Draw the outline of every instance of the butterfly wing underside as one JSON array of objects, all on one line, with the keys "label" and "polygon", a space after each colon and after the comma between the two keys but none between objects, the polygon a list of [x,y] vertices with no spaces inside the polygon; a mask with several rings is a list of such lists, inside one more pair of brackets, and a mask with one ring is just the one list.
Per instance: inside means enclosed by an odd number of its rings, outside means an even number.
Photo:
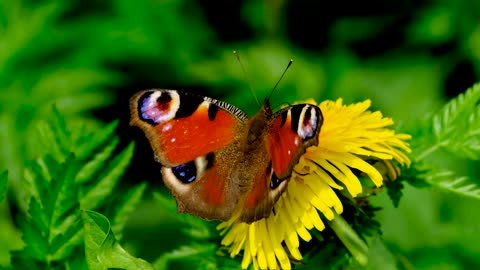
[{"label": "butterfly wing underside", "polygon": [[162,170],[163,180],[176,199],[179,212],[187,212],[206,219],[218,219],[225,220],[230,218],[237,202],[239,190],[229,180],[240,156],[238,135],[244,127],[248,117],[236,107],[223,102],[206,97],[199,96],[173,90],[147,90],[139,93],[131,98],[131,124],[140,127],[144,132],[149,140],[157,160],[163,165]]}]

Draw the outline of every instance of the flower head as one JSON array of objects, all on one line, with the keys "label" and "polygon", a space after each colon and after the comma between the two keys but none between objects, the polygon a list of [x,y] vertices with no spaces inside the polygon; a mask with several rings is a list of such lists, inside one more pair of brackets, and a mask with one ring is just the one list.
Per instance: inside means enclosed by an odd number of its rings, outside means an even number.
[{"label": "flower head", "polygon": [[[394,180],[399,172],[393,160],[402,166],[411,164],[405,152],[410,153],[409,145],[404,141],[410,139],[410,135],[396,133],[387,127],[393,125],[393,119],[384,117],[380,112],[369,112],[370,100],[350,105],[344,105],[341,98],[336,101],[324,101],[319,105],[325,118],[319,137],[319,146],[309,147],[295,168],[286,190],[274,207],[274,212],[269,217],[249,224],[238,222],[238,215],[234,215],[229,221],[221,223],[217,228],[224,234],[222,244],[229,247],[230,256],[235,256],[244,250],[242,268],[247,268],[252,262],[256,269],[291,269],[290,257],[301,261],[302,256],[299,250],[300,240],[308,241],[312,238],[308,230],[314,229],[321,231],[326,228],[319,214],[330,220],[343,212],[343,206],[335,191],[345,191],[353,198],[362,193],[363,188],[358,176],[359,172],[367,177],[378,187],[382,186],[385,174]],[[379,160],[383,166],[377,166],[368,161]]]}]

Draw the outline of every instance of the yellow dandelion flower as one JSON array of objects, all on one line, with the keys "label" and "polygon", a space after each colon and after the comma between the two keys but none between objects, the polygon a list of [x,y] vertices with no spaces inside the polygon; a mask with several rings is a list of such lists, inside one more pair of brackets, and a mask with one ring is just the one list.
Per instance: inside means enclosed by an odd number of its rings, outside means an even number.
[{"label": "yellow dandelion flower", "polygon": [[[234,215],[229,221],[221,223],[217,228],[223,236],[222,245],[229,247],[229,253],[233,258],[243,250],[242,268],[246,268],[251,264],[257,269],[291,269],[290,258],[302,261],[302,255],[299,250],[300,240],[309,241],[312,237],[309,232],[314,228],[321,232],[326,226],[321,219],[319,212],[328,220],[332,220],[343,212],[343,205],[334,190],[346,190],[353,198],[362,193],[362,186],[357,176],[351,169],[356,169],[368,178],[378,187],[382,186],[385,174],[394,180],[399,172],[393,161],[397,161],[401,166],[410,165],[410,159],[404,154],[410,152],[409,145],[405,141],[411,138],[406,134],[397,134],[387,127],[393,125],[393,119],[384,117],[379,111],[373,112],[367,110],[371,104],[370,100],[350,105],[344,105],[341,98],[336,101],[324,101],[319,105],[325,118],[319,137],[319,146],[309,147],[295,168],[286,190],[274,207],[275,213],[266,218],[249,224],[237,222],[239,215]],[[365,160],[378,159],[384,166],[373,165]]]}]

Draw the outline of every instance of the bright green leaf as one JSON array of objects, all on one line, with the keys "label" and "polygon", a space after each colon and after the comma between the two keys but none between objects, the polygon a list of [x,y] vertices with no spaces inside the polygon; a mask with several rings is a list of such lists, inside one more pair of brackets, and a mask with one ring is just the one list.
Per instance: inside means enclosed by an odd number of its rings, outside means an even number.
[{"label": "bright green leaf", "polygon": [[7,171],[0,173],[0,202],[2,201],[5,195],[6,189],[7,187],[8,173]]},{"label": "bright green leaf", "polygon": [[103,128],[96,132],[84,137],[79,146],[77,152],[77,156],[81,159],[88,157],[98,150],[99,147],[109,142],[111,139],[117,126],[118,126],[118,121],[113,121]]},{"label": "bright green leaf", "polygon": [[168,267],[168,263],[175,260],[200,260],[201,257],[208,256],[213,256],[217,247],[217,244],[194,244],[196,245],[184,246],[177,249],[167,253],[165,253],[156,260],[153,265],[156,270],[165,270],[169,269]]},{"label": "bright green leaf", "polygon": [[480,199],[480,188],[477,184],[467,177],[464,176],[460,177],[455,176],[454,172],[448,171],[440,171],[442,172],[433,173],[426,176],[426,181],[432,185],[443,190],[464,196],[476,199]]},{"label": "bright green leaf", "polygon": [[129,146],[120,153],[110,162],[109,162],[102,175],[98,177],[101,179],[92,187],[88,191],[81,200],[81,204],[82,208],[87,209],[93,209],[99,205],[112,191],[118,181],[128,165],[132,156],[133,156],[134,145],[132,142]]},{"label": "bright green leaf", "polygon": [[139,270],[145,270],[143,269],[153,270],[152,266],[144,260],[133,257],[124,250],[116,240],[111,230],[109,221],[106,217],[96,212],[87,210],[82,212],[81,214],[84,226],[84,230],[85,252],[88,265],[90,270],[106,270],[112,268]]},{"label": "bright green leaf", "polygon": [[476,160],[480,158],[480,109],[479,105],[480,97],[480,84],[476,84],[471,88],[467,90],[464,94],[460,94],[457,98],[453,99],[444,106],[442,110],[433,116],[432,123],[434,140],[430,140],[426,137],[421,141],[429,142],[426,147],[417,153],[417,160],[421,160],[440,148],[442,148],[457,156]]},{"label": "bright green leaf", "polygon": [[119,138],[113,138],[105,147],[90,160],[83,166],[77,176],[76,181],[78,183],[85,183],[88,181],[93,180],[94,175],[100,170],[102,169],[105,164],[107,160],[111,159],[112,154],[119,142]]},{"label": "bright green leaf", "polygon": [[145,190],[147,186],[147,183],[143,183],[136,186],[132,189],[124,196],[122,197],[120,202],[115,205],[114,213],[115,211],[114,217],[112,221],[112,231],[115,233],[117,240],[121,240],[123,236],[122,232],[125,225],[129,217],[135,210],[137,205],[140,201]]}]

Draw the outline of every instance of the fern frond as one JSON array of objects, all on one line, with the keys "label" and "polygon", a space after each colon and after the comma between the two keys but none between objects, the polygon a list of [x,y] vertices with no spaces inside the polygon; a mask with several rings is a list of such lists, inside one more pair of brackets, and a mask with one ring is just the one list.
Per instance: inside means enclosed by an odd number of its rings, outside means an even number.
[{"label": "fern frond", "polygon": [[431,153],[439,148],[442,148],[457,156],[475,160],[480,159],[480,108],[479,104],[480,98],[480,84],[476,84],[465,92],[449,102],[437,113],[433,116],[432,121],[433,139],[424,138],[423,143],[428,146],[417,154],[417,160],[421,160]]},{"label": "fern frond", "polygon": [[450,171],[442,171],[427,175],[425,180],[433,186],[459,195],[476,199],[480,199],[480,187],[474,182],[466,176],[455,176],[455,173]]},{"label": "fern frond", "polygon": [[109,124],[103,131],[87,133],[79,128],[70,127],[63,115],[54,108],[48,122],[39,123],[39,139],[43,142],[45,155],[27,163],[22,184],[26,194],[25,200],[29,200],[27,216],[20,215],[19,222],[25,245],[24,250],[12,252],[12,266],[22,270],[26,267],[39,267],[43,269],[59,263],[63,265],[71,264],[78,265],[70,254],[76,249],[80,248],[83,242],[83,224],[80,217],[80,208],[82,203],[91,208],[100,208],[117,214],[116,218],[118,231],[122,229],[127,219],[127,215],[131,213],[142,196],[146,185],[141,185],[133,188],[134,192],[127,195],[127,200],[122,204],[115,205],[106,203],[105,197],[111,194],[130,161],[134,147],[133,143],[120,152],[115,158],[111,158],[118,144],[118,139],[113,133],[117,123]]},{"label": "fern frond", "polygon": [[135,210],[137,205],[140,201],[144,192],[147,187],[147,183],[143,183],[134,187],[125,195],[118,199],[116,203],[112,203],[117,206],[110,212],[114,212],[110,215],[113,217],[112,222],[112,231],[115,233],[117,240],[121,240],[123,237],[123,229],[126,223],[128,218]]},{"label": "fern frond", "polygon": [[134,144],[132,143],[112,160],[106,164],[102,164],[104,165],[102,173],[99,178],[100,180],[92,185],[84,186],[83,190],[83,195],[81,200],[81,204],[82,208],[87,209],[94,209],[98,208],[103,201],[113,190],[121,176],[124,172],[129,163],[132,156],[133,156]]},{"label": "fern frond", "polygon": [[[74,181],[76,172],[73,154],[64,163],[58,164],[48,168],[50,171],[54,171],[52,180],[44,179],[42,175],[37,175],[36,183],[42,183],[42,188],[38,190],[39,196],[32,198],[29,205],[28,216],[19,220],[20,228],[23,233],[22,238],[26,245],[23,250],[17,253],[15,257],[25,258],[29,258],[41,261],[48,265],[53,261],[61,260],[70,254],[73,249],[80,243],[81,238],[71,238],[82,228],[74,225],[78,221],[79,209],[79,204],[76,198],[77,194]],[[69,234],[64,233],[70,228]]]}]

